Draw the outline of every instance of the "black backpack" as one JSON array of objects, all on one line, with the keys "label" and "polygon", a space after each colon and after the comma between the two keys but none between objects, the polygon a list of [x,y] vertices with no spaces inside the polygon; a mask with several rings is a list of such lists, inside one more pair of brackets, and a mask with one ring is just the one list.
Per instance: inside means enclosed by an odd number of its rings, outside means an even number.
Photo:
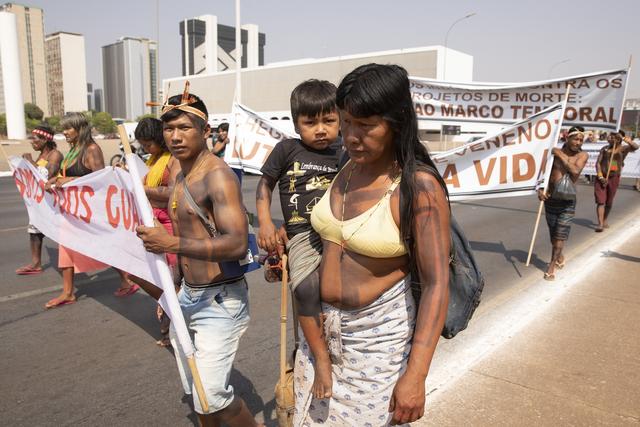
[{"label": "black backpack", "polygon": [[[462,229],[455,219],[451,215],[450,222],[451,244],[449,286],[449,300],[446,320],[441,334],[444,338],[451,339],[459,332],[466,328],[475,310],[479,304],[481,295],[485,282],[476,262],[471,248]],[[418,304],[422,291],[420,283],[412,282],[412,292]]]},{"label": "black backpack", "polygon": [[449,300],[446,321],[441,335],[445,338],[451,339],[459,332],[465,329],[480,301],[481,294],[485,283],[482,274],[479,269],[468,241],[465,236],[462,229],[452,215],[450,219],[451,229],[451,247],[449,289]]}]

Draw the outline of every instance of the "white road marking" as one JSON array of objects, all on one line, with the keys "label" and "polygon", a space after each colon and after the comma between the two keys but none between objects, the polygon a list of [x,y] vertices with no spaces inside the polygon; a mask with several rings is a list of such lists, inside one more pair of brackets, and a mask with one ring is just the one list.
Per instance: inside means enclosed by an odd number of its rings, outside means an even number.
[{"label": "white road marking", "polygon": [[0,297],[0,303],[17,300],[19,299],[36,296],[55,291],[63,289],[61,285],[57,285],[49,287],[14,294],[6,296]]}]

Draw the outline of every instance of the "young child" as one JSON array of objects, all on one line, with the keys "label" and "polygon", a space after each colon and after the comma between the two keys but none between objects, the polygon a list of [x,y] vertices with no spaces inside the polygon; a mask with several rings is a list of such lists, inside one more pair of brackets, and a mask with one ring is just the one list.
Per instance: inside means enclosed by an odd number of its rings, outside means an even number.
[{"label": "young child", "polygon": [[[310,216],[312,209],[322,196],[337,173],[340,150],[337,145],[339,129],[339,117],[335,101],[336,88],[332,83],[313,79],[303,82],[292,91],[290,102],[293,121],[300,139],[288,139],[277,144],[261,169],[263,175],[258,184],[256,198],[259,223],[258,245],[265,250],[282,255],[286,246],[291,287],[295,296],[298,320],[315,360],[315,375],[312,391],[315,398],[330,398],[332,383],[330,358],[324,338],[321,310],[318,267],[321,259],[322,245],[321,239],[311,227]],[[272,193],[277,182],[279,187],[281,205],[286,233],[276,230],[270,212]]]}]

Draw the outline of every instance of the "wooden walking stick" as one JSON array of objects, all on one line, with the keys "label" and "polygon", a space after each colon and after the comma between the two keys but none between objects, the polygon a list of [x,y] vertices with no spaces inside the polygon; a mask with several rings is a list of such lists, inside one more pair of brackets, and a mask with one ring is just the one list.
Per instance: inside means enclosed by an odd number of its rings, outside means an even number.
[{"label": "wooden walking stick", "polygon": [[287,295],[289,291],[288,281],[287,256],[285,253],[281,259],[282,274],[281,291],[280,322],[280,367],[279,380],[275,388],[276,414],[279,427],[293,427],[293,415],[295,407],[295,399],[293,393],[293,366],[287,363]]},{"label": "wooden walking stick", "polygon": [[287,308],[287,301],[288,275],[287,262],[288,258],[285,253],[282,258],[282,273],[281,296],[280,319],[280,383],[281,387],[285,387],[286,363],[287,356],[286,352],[286,348]]},{"label": "wooden walking stick", "polygon": [[[180,338],[188,334],[182,313],[176,297],[172,278],[165,260],[163,260],[164,265],[162,268],[165,270],[159,272],[162,288],[164,292],[163,297],[168,306],[175,315],[179,313],[180,319],[170,318],[178,335],[179,344],[185,354],[202,410],[207,414],[209,411],[209,407],[201,380],[194,357],[193,346],[189,338],[188,343],[183,342],[188,338]],[[142,186],[142,178],[139,173],[136,165],[132,165],[130,161],[127,166],[134,182],[134,194],[137,200],[144,198],[145,203],[138,203],[142,220],[145,226],[150,227],[154,227],[153,215]],[[123,125],[119,125],[118,130],[124,150],[126,155],[131,155],[132,152],[127,133]],[[171,294],[169,299],[167,294]]]}]

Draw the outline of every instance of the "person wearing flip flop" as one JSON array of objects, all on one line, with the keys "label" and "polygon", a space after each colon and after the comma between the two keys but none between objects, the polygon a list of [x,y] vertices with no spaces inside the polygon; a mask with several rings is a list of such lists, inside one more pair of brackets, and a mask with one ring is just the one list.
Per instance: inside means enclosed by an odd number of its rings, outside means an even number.
[{"label": "person wearing flip flop", "polygon": [[608,146],[603,147],[600,152],[596,164],[597,179],[594,184],[594,192],[598,224],[595,229],[596,232],[600,232],[609,227],[607,220],[612,208],[613,201],[619,185],[625,158],[631,152],[638,150],[639,144],[626,137],[625,132],[622,130],[610,134],[608,138]]},{"label": "person wearing flip flop", "polygon": [[[246,256],[248,244],[248,221],[238,180],[226,163],[208,150],[207,141],[211,130],[208,121],[208,112],[202,100],[189,92],[187,83],[183,94],[171,97],[162,107],[163,136],[172,154],[179,162],[181,169],[169,197],[169,213],[173,228],[173,235],[157,223],[155,227],[138,226],[137,233],[147,250],[154,253],[170,253],[178,255],[179,277],[181,285],[178,297],[187,326],[194,337],[195,358],[209,405],[209,411],[205,413],[198,398],[193,399],[194,407],[202,426],[216,426],[221,425],[249,427],[257,425],[244,400],[235,394],[229,380],[239,341],[249,325],[248,287],[244,274],[225,268]],[[185,394],[196,394],[192,379],[188,374],[186,358],[180,346],[173,345]],[[139,279],[133,278],[154,298],[160,297],[158,288]],[[208,225],[215,229],[209,230],[199,215],[207,216]]]},{"label": "person wearing flip flop", "polygon": [[555,268],[564,268],[565,260],[562,252],[566,241],[569,236],[572,221],[575,215],[576,201],[575,196],[570,200],[558,193],[559,182],[568,175],[568,179],[575,185],[588,159],[588,154],[581,149],[584,139],[584,129],[578,125],[569,129],[566,141],[561,148],[553,147],[552,152],[554,157],[547,194],[542,189],[538,189],[539,200],[544,201],[546,221],[549,229],[552,251],[551,260],[543,278],[550,281],[555,280]]},{"label": "person wearing flip flop", "polygon": [[[44,124],[36,126],[32,133],[31,144],[34,150],[39,152],[37,159],[33,160],[31,153],[24,153],[22,157],[37,167],[39,173],[46,181],[51,176],[55,176],[58,172],[63,156],[57,149],[56,142],[53,140],[54,132],[48,125]],[[27,229],[30,239],[31,263],[23,266],[16,270],[16,274],[21,275],[28,275],[39,274],[43,272],[41,260],[42,245],[44,236],[35,226],[29,224]]]},{"label": "person wearing flip flop", "polygon": [[[168,203],[170,195],[170,190],[180,170],[180,164],[171,154],[164,140],[162,122],[154,118],[143,118],[138,124],[134,132],[136,139],[151,157],[145,163],[149,167],[149,171],[143,180],[146,195],[152,207],[154,216],[162,226],[166,229],[168,233],[173,234],[173,229],[168,210]],[[160,331],[162,338],[155,343],[161,347],[167,347],[171,346],[169,335],[170,319],[158,304],[156,311],[156,315],[160,324]],[[177,256],[172,253],[166,253],[166,260],[173,272],[177,263]]]},{"label": "person wearing flip flop", "polygon": [[[79,177],[87,175],[93,172],[105,168],[104,157],[101,149],[91,136],[91,126],[86,116],[82,113],[70,112],[63,117],[60,123],[66,140],[70,147],[69,151],[62,160],[59,173],[55,176],[49,179],[45,187],[46,191],[52,191],[53,186],[61,186]],[[63,246],[59,244],[58,266],[61,270],[63,279],[63,289],[60,295],[46,303],[45,308],[49,309],[75,303],[74,277],[75,273],[87,272],[105,269],[110,267],[102,263]],[[130,296],[138,290],[139,286],[129,281],[128,275],[124,272],[116,269],[120,275],[121,281],[120,288],[115,292],[116,296]]]}]

